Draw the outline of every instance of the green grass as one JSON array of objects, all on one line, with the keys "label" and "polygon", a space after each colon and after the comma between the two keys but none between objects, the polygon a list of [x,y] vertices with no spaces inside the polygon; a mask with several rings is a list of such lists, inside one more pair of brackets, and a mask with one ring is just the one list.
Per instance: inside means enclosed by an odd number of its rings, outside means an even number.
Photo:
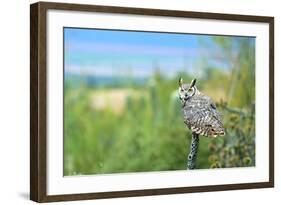
[{"label": "green grass", "polygon": [[[91,88],[84,85],[74,87],[68,86],[66,81],[65,91],[64,118],[64,175],[117,173],[124,172],[139,172],[173,170],[184,170],[186,167],[191,138],[191,134],[183,122],[180,104],[176,94],[177,86],[177,79],[168,79],[155,75],[152,82],[142,87],[131,85],[122,88],[110,87]],[[227,99],[226,84],[230,78],[229,74],[221,73],[215,75],[210,79],[198,79],[198,86],[206,95],[211,95],[217,104],[218,108],[223,115],[223,120],[226,130],[226,136],[213,138],[200,137],[200,144],[197,165],[198,169],[226,167],[255,166],[255,129],[254,96],[249,97],[247,101],[243,98],[244,92],[238,92],[236,87],[232,98]],[[225,84],[214,83],[217,79],[224,79]],[[226,101],[238,106],[234,108],[227,105]],[[183,76],[188,80],[190,76]]]}]

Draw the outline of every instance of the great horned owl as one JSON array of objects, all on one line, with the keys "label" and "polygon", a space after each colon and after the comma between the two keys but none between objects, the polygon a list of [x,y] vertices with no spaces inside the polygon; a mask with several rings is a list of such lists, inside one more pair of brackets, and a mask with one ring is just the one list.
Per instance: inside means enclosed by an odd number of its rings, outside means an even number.
[{"label": "great horned owl", "polygon": [[223,135],[225,134],[223,126],[220,115],[216,108],[215,104],[212,102],[211,98],[203,94],[195,87],[196,79],[193,79],[190,84],[184,84],[181,77],[179,80],[179,88],[178,92],[182,105],[182,110],[184,119],[184,123],[188,126],[191,131],[199,135],[210,136],[216,137],[218,135]]}]

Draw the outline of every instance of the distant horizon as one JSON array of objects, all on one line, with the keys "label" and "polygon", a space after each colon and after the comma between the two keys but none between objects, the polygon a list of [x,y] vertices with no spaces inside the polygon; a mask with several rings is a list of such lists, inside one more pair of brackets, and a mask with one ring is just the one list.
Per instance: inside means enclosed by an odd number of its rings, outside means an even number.
[{"label": "distant horizon", "polygon": [[[209,66],[215,67],[219,69],[228,70],[232,67],[223,57],[224,53],[216,43],[214,43],[214,35],[190,34],[166,33],[134,31],[106,30],[95,29],[73,28],[64,28],[64,56],[65,74],[81,75],[79,74],[99,76],[123,76],[130,75],[133,77],[150,77],[156,70],[168,77],[173,77],[179,72],[194,73],[198,74],[198,68],[202,68],[202,62],[207,61]],[[249,37],[221,36],[224,38],[228,38],[233,42],[246,39],[253,42],[254,37]],[[231,51],[236,51],[234,46]]]}]

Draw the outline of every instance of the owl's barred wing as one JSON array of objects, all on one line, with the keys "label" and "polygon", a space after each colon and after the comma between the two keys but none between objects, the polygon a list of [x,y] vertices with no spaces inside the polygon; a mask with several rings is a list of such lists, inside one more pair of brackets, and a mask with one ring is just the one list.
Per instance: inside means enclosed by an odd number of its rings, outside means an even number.
[{"label": "owl's barred wing", "polygon": [[185,122],[192,132],[203,135],[207,136],[208,135],[215,135],[220,134],[221,130],[223,130],[223,126],[220,117],[220,115],[216,109],[215,105],[214,104],[209,97],[202,95],[197,96],[192,99],[187,103],[183,109],[184,119]]}]

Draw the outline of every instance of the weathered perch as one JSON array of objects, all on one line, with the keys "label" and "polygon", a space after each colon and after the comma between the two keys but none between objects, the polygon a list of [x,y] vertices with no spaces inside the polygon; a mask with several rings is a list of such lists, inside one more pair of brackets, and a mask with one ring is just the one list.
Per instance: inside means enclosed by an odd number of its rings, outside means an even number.
[{"label": "weathered perch", "polygon": [[190,147],[190,151],[188,156],[187,165],[187,169],[192,170],[190,169],[195,169],[196,165],[197,153],[198,153],[199,143],[199,134],[196,134],[194,131],[192,134],[192,138]]}]

